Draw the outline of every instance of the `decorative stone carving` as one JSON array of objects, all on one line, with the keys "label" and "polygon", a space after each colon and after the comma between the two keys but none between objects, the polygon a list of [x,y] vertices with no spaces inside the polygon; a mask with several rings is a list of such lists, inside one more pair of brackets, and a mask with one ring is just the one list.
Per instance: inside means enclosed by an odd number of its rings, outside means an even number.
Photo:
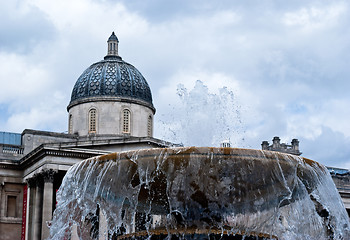
[{"label": "decorative stone carving", "polygon": [[35,175],[31,178],[35,181],[36,187],[42,188],[43,186],[43,177],[41,173],[36,173],[38,174],[33,174]]},{"label": "decorative stone carving", "polygon": [[291,143],[291,145],[289,145],[285,143],[281,143],[279,137],[275,136],[272,141],[272,143],[270,146],[268,141],[263,141],[261,145],[262,146],[262,150],[276,151],[286,153],[297,155],[299,155],[298,156],[302,154],[299,149],[299,143],[298,139],[293,139]]},{"label": "decorative stone carving", "polygon": [[41,173],[43,177],[44,181],[45,182],[49,182],[53,183],[55,174],[57,173],[57,171],[52,169],[47,169],[49,170],[45,170]]}]

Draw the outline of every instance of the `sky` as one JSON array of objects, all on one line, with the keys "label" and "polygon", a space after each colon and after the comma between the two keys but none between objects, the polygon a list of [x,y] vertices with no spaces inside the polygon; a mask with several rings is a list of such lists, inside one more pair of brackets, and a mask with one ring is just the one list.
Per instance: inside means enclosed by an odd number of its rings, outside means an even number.
[{"label": "sky", "polygon": [[350,66],[350,1],[286,1],[260,0],[233,1],[188,0],[170,1],[154,0],[114,1],[72,0],[48,1],[42,0],[0,1],[0,131],[21,133],[25,129],[32,129],[63,132],[67,131],[67,107],[74,84],[82,72],[92,64],[103,59],[107,51],[106,41],[113,30],[119,38],[119,53],[123,60],[132,64],[142,73],[151,87],[154,105],[157,110],[155,120],[155,137],[190,145],[216,145],[224,138],[231,139],[233,147],[239,147],[260,149],[262,140],[271,141],[274,136],[279,136],[282,142],[290,143],[293,138],[299,139],[303,156],[333,167],[350,168]]}]

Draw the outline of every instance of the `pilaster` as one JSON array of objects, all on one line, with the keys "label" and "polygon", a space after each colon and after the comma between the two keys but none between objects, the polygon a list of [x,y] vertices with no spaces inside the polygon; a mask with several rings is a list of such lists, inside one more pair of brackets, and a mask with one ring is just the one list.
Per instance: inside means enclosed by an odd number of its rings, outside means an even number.
[{"label": "pilaster", "polygon": [[34,213],[34,217],[33,236],[32,240],[40,240],[41,238],[42,211],[43,193],[43,179],[41,175],[42,174],[35,174],[34,177],[36,181],[35,201]]},{"label": "pilaster", "polygon": [[46,239],[48,238],[50,234],[48,226],[48,223],[52,220],[53,202],[53,187],[54,177],[57,172],[52,169],[49,169],[42,172],[43,180],[44,180],[43,197],[42,219],[42,221],[41,225],[42,225],[41,239]]},{"label": "pilaster", "polygon": [[27,215],[28,214],[26,230],[26,238],[27,240],[31,240],[33,239],[34,223],[34,217],[35,201],[35,197],[37,182],[35,178],[31,178],[27,180],[28,188],[29,193],[28,194]]}]

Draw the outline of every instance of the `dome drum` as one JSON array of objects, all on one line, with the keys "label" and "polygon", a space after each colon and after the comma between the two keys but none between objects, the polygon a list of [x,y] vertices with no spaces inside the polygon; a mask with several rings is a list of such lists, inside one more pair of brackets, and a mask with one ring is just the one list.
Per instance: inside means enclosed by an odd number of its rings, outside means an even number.
[{"label": "dome drum", "polygon": [[[78,134],[79,136],[92,135],[109,135],[111,134],[120,136],[125,134],[136,137],[148,137],[153,136],[147,130],[149,117],[153,118],[153,113],[152,109],[136,103],[111,101],[107,102],[99,101],[92,101],[75,105],[70,108],[69,113],[72,122],[70,130],[72,134]],[[123,112],[127,110],[131,114],[128,116],[129,124],[129,131],[124,131],[123,126],[125,125]],[[93,130],[91,127],[91,110],[94,110],[94,119],[93,123],[94,125]]]}]

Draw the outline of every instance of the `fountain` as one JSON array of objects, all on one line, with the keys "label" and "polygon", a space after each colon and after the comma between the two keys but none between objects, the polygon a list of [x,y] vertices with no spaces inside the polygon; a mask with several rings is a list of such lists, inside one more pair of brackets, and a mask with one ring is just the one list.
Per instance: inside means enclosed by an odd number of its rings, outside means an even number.
[{"label": "fountain", "polygon": [[245,136],[249,138],[249,134],[246,134],[246,128],[241,111],[240,101],[236,96],[233,91],[226,87],[217,88],[217,93],[211,92],[208,86],[198,79],[193,88],[188,90],[182,83],[177,86],[177,97],[175,101],[169,104],[168,108],[164,110],[157,123],[157,131],[161,139],[166,139],[171,142],[177,143],[181,143],[185,146],[219,146],[222,141],[229,140],[232,145],[236,146],[245,147],[249,146],[245,140]]},{"label": "fountain", "polygon": [[[234,148],[185,147],[177,148],[138,150],[111,154],[85,160],[75,165],[67,172],[58,194],[58,203],[50,230],[52,239],[68,239],[73,229],[81,239],[96,239],[103,234],[109,239],[326,239],[350,239],[350,233],[348,217],[334,184],[326,168],[317,162],[305,158],[276,152]],[[107,229],[102,234],[101,229]]]}]

